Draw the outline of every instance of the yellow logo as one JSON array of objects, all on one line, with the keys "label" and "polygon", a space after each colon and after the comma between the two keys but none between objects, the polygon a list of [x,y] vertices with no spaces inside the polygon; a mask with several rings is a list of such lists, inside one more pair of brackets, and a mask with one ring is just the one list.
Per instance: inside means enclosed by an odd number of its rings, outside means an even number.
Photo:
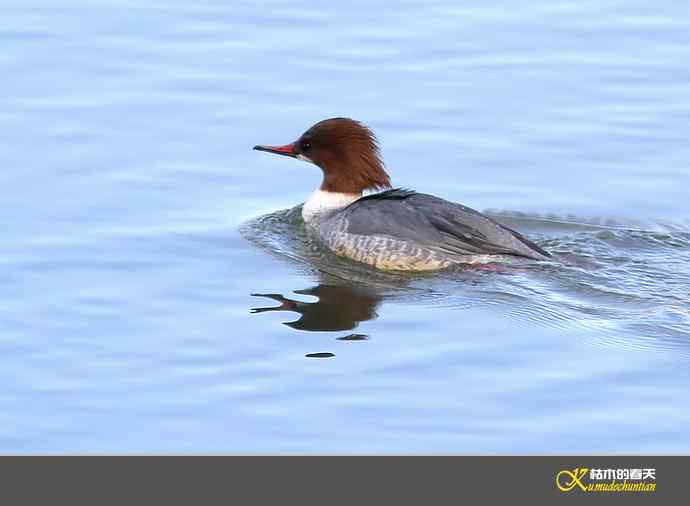
[{"label": "yellow logo", "polygon": [[562,492],[568,492],[578,488],[584,492],[606,493],[617,492],[654,492],[656,488],[656,468],[593,468],[577,467],[577,468],[561,470],[556,475],[555,480],[557,488]]},{"label": "yellow logo", "polygon": [[563,493],[572,490],[575,486],[579,486],[583,491],[587,491],[587,487],[581,481],[586,475],[589,470],[588,468],[575,468],[572,470],[561,470],[556,476],[556,485]]}]

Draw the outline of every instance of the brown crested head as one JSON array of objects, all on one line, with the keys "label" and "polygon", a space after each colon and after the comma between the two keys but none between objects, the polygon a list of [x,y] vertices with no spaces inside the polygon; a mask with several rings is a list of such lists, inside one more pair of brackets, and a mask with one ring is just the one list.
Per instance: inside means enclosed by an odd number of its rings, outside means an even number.
[{"label": "brown crested head", "polygon": [[255,149],[285,155],[310,161],[321,168],[323,172],[323,179],[320,189],[326,191],[344,193],[358,194],[367,189],[381,189],[390,188],[390,180],[382,162],[376,138],[372,131],[363,124],[348,118],[331,118],[317,123],[310,128],[295,142],[284,146],[255,146]]}]

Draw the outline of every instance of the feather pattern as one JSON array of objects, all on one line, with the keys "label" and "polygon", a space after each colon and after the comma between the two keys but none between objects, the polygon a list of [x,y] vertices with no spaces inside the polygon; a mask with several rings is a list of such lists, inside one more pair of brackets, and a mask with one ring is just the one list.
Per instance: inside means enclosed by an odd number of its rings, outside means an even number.
[{"label": "feather pattern", "polygon": [[406,263],[438,268],[455,263],[468,262],[473,257],[485,255],[506,255],[541,260],[550,259],[550,254],[515,231],[496,222],[471,208],[436,197],[404,189],[393,189],[361,198],[322,222],[319,229],[328,246],[337,253],[380,267],[382,262],[389,266],[384,268],[398,268]]}]

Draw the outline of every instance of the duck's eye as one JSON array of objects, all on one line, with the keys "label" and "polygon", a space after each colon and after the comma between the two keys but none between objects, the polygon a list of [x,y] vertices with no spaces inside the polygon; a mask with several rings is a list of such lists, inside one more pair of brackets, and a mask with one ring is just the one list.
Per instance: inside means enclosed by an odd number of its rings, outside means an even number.
[{"label": "duck's eye", "polygon": [[303,142],[301,146],[301,150],[305,152],[309,150],[311,148],[311,144],[308,142]]}]

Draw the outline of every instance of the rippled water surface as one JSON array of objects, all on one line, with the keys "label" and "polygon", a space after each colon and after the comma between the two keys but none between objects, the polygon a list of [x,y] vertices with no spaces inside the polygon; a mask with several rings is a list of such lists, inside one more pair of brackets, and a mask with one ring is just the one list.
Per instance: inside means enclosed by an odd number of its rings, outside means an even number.
[{"label": "rippled water surface", "polygon": [[[690,7],[679,1],[518,2],[338,3],[107,0],[5,1],[0,19],[0,154],[3,209],[0,248],[0,452],[442,453],[690,452]],[[411,275],[377,272],[319,250],[304,232],[298,206],[319,182],[318,170],[301,162],[250,151],[255,143],[288,143],[318,119],[346,115],[367,122],[378,134],[393,182],[485,210],[555,254],[554,261]]]}]

